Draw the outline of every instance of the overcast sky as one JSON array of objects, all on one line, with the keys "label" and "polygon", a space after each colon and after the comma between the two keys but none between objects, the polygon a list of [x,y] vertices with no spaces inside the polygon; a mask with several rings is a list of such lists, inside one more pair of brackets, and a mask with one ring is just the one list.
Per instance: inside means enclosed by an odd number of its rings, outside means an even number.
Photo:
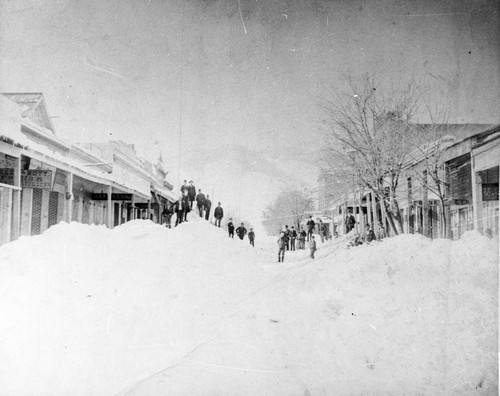
[{"label": "overcast sky", "polygon": [[59,137],[74,141],[98,141],[120,139],[136,144],[141,155],[154,161],[161,150],[168,166],[176,173],[179,134],[182,130],[181,151],[205,149],[226,143],[237,143],[249,148],[301,159],[314,158],[319,120],[318,99],[344,87],[342,74],[348,71],[356,75],[372,71],[382,83],[405,81],[413,75],[428,84],[445,84],[453,122],[500,122],[499,18],[498,2],[482,0],[368,0],[364,1],[346,0],[196,0],[1,0],[0,5],[0,91],[5,92],[44,92]]}]

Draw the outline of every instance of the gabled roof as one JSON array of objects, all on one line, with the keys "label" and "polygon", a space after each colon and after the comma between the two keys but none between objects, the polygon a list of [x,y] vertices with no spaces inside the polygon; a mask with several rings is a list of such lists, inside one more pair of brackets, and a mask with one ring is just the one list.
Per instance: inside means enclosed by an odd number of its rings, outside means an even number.
[{"label": "gabled roof", "polygon": [[53,124],[48,113],[46,104],[42,93],[3,93],[1,94],[21,106],[22,110],[22,117],[28,117],[36,124],[49,130],[55,135]]},{"label": "gabled roof", "polygon": [[415,130],[423,132],[424,137],[425,136],[425,132],[429,132],[433,131],[436,138],[442,137],[446,135],[455,137],[457,141],[460,141],[475,135],[479,133],[492,126],[492,124],[425,124],[413,124],[413,127]]}]

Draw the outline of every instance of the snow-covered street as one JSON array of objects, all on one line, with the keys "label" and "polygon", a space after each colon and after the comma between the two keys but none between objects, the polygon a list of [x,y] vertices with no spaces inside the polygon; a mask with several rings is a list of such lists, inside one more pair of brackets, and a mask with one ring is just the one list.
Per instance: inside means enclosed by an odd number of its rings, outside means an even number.
[{"label": "snow-covered street", "polygon": [[458,242],[445,240],[431,241],[420,236],[408,235],[388,239],[381,243],[347,249],[342,238],[319,246],[316,260],[309,259],[307,251],[288,252],[284,264],[278,264],[274,238],[258,238],[255,250],[246,241],[228,239],[225,231],[204,222],[189,222],[170,230],[147,221],[137,220],[111,230],[101,226],[63,223],[36,237],[26,237],[0,248],[0,286],[1,336],[0,390],[7,395],[106,395],[119,393],[125,395],[206,395],[211,394],[240,395],[340,395],[495,394],[497,383],[497,331],[498,243],[471,232]]}]

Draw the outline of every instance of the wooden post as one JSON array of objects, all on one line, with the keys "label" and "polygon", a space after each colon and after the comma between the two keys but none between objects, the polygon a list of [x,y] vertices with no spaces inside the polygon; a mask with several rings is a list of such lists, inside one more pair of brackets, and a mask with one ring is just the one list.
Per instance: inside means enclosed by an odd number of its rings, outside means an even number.
[{"label": "wooden post", "polygon": [[69,223],[72,221],[73,203],[74,199],[73,192],[73,173],[69,173],[67,174],[66,183],[66,194],[65,198],[66,202],[66,222]]},{"label": "wooden post", "polygon": [[415,221],[415,217],[413,216],[414,210],[413,204],[412,189],[412,181],[411,177],[408,177],[407,180],[407,221],[408,223],[407,232],[413,234],[415,225],[414,223]]},{"label": "wooden post", "polygon": [[345,222],[347,214],[347,201],[344,201],[343,205],[342,203],[342,207],[341,226],[342,233],[340,234],[345,235],[346,233],[346,226]]},{"label": "wooden post", "polygon": [[393,233],[392,232],[391,228],[387,226],[387,216],[386,211],[385,202],[381,201],[380,203],[381,207],[381,211],[382,219],[383,224],[386,229],[386,233],[388,234],[389,237],[389,233]]},{"label": "wooden post", "polygon": [[359,198],[358,204],[359,218],[358,223],[359,227],[358,228],[358,232],[360,235],[364,235],[364,225],[365,221],[364,220],[364,216],[362,208],[362,204],[363,190],[358,190],[358,194]]},{"label": "wooden post", "polygon": [[441,238],[444,236],[443,231],[443,224],[441,220],[442,218],[442,210],[440,205],[438,205],[436,206],[437,220],[436,229],[437,229],[436,233],[437,238]]},{"label": "wooden post", "polygon": [[50,195],[50,191],[48,190],[43,189],[42,192],[42,197],[41,216],[40,229],[40,233],[42,233],[48,229],[49,225],[49,207]]},{"label": "wooden post", "polygon": [[422,233],[424,236],[429,237],[430,235],[429,228],[428,213],[429,215],[428,194],[428,189],[427,170],[424,170],[423,173],[422,190],[423,188],[422,205]]},{"label": "wooden post", "polygon": [[134,193],[133,195],[132,193],[131,202],[131,220],[135,220],[136,218],[135,198],[135,197]]},{"label": "wooden post", "polygon": [[377,209],[376,195],[372,192],[370,192],[372,200],[371,198],[372,205],[373,219],[374,228],[377,227],[378,227],[379,221],[379,219]]},{"label": "wooden post", "polygon": [[444,227],[445,231],[444,233],[444,237],[450,239],[452,238],[451,225],[451,218],[450,201],[451,190],[450,183],[451,177],[450,172],[450,168],[448,164],[444,164],[445,172],[445,197],[444,212],[445,218]]},{"label": "wooden post", "polygon": [[13,204],[12,213],[12,223],[10,239],[15,240],[19,238],[21,225],[21,162],[20,157],[16,157],[14,161],[14,186],[19,188],[12,191],[12,206]]},{"label": "wooden post", "polygon": [[112,199],[112,186],[110,185],[108,186],[107,187],[107,215],[106,224],[108,228],[113,228],[113,219],[114,209]]},{"label": "wooden post", "polygon": [[375,228],[375,227],[372,221],[372,217],[371,208],[372,207],[371,200],[371,192],[370,192],[366,194],[367,198],[367,216],[368,224],[371,224],[373,228],[374,230]]},{"label": "wooden post", "polygon": [[476,230],[481,233],[483,232],[482,211],[482,181],[480,175],[475,171],[474,156],[471,159],[471,173],[472,195],[472,202],[473,220],[472,229]]},{"label": "wooden post", "polygon": [[82,223],[83,221],[83,210],[84,200],[82,196],[80,196],[78,197],[78,201],[77,210],[78,208],[77,217],[77,222]]},{"label": "wooden post", "polygon": [[32,207],[33,193],[33,189],[29,188],[25,188],[23,191],[22,201],[21,224],[21,230],[20,235],[25,236],[30,236],[31,234]]}]

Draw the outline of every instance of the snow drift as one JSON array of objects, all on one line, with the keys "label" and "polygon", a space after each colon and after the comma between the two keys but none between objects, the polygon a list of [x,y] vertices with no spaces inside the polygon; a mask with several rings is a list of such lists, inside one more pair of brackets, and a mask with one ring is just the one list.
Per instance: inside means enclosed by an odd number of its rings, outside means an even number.
[{"label": "snow drift", "polygon": [[288,252],[284,265],[278,264],[274,241],[257,236],[255,250],[245,241],[228,239],[224,231],[205,222],[187,222],[172,230],[139,219],[111,230],[101,226],[62,223],[35,237],[24,237],[0,248],[0,393],[12,395],[107,395],[115,393],[141,395],[169,394],[184,395],[226,394],[271,395],[357,394],[492,394],[497,393],[498,243],[471,232],[458,242],[443,240],[431,241],[420,236],[406,235],[349,250],[343,238],[320,246],[316,260],[310,260],[306,251]]}]

